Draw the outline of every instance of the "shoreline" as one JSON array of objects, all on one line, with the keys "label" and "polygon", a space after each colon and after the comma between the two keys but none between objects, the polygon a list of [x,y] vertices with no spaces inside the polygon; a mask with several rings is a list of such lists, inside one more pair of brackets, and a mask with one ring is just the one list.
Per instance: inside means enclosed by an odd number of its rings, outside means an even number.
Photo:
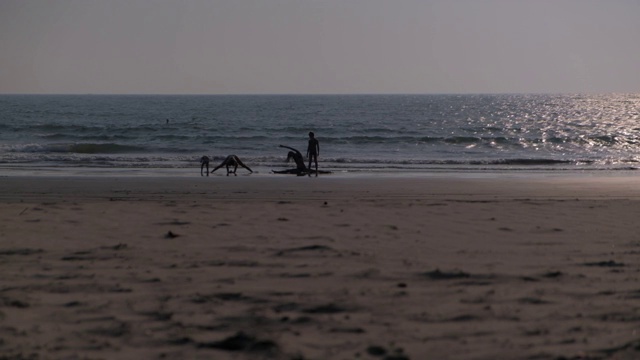
[{"label": "shoreline", "polygon": [[[414,165],[402,164],[383,166],[376,164],[349,166],[348,164],[330,163],[320,165],[320,170],[331,171],[330,177],[430,177],[434,176],[445,177],[459,177],[532,176],[536,177],[545,176],[639,176],[637,167],[625,165],[608,166],[590,165],[517,165],[477,164],[441,165]],[[48,164],[32,163],[10,163],[0,164],[0,177],[31,176],[59,177],[63,176],[78,177],[106,176],[113,177],[192,177],[200,175],[200,165],[196,160],[190,166],[176,165],[142,167],[138,166],[122,167],[100,166],[52,166]],[[254,172],[250,175],[254,177],[273,176],[287,176],[272,173],[275,169],[279,171],[292,168],[281,164],[250,164]],[[225,176],[225,169],[222,168],[210,176]],[[237,173],[242,177],[250,174],[244,169],[240,168]],[[210,164],[210,169],[216,166]]]},{"label": "shoreline", "polygon": [[634,358],[637,354],[637,306],[640,243],[636,215],[640,197],[640,183],[633,176],[503,176],[459,177],[455,175],[407,176],[242,176],[232,177],[0,176],[0,266],[4,275],[0,293],[1,353],[10,358],[121,358],[172,359],[199,358],[234,359],[274,358],[284,360],[346,358],[377,359],[485,359]]},{"label": "shoreline", "polygon": [[352,197],[405,197],[428,198],[478,196],[498,198],[536,197],[541,198],[580,198],[591,199],[624,198],[633,199],[640,198],[640,179],[636,179],[635,173],[608,173],[604,174],[582,173],[509,174],[481,172],[477,173],[467,173],[341,174],[322,175],[318,177],[266,174],[241,174],[237,176],[226,176],[218,174],[210,176],[98,176],[92,175],[70,176],[1,176],[0,201],[19,201],[21,196],[36,199],[40,196],[44,198],[57,198],[61,200],[91,198],[137,197],[141,200],[151,196],[157,199],[221,199],[225,198],[258,199],[265,198],[274,199],[291,196],[295,198],[322,197],[321,193],[333,199],[348,199]]}]

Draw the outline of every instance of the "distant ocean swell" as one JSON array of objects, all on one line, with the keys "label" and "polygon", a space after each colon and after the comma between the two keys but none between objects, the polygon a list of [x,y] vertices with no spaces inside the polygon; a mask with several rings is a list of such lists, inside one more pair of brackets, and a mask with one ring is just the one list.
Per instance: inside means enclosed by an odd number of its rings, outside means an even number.
[{"label": "distant ocean swell", "polygon": [[293,167],[284,161],[288,150],[277,147],[282,144],[305,152],[307,131],[315,131],[321,145],[321,162],[323,167],[340,171],[394,171],[398,169],[424,170],[439,169],[465,170],[492,167],[503,169],[543,168],[556,170],[587,169],[606,170],[635,169],[640,160],[640,95],[477,95],[313,96],[0,96],[0,165],[37,164],[41,167],[162,168],[182,169],[197,166],[201,155],[208,155],[216,163],[229,154],[237,154],[246,162],[264,169]]},{"label": "distant ocean swell", "polygon": [[[542,137],[469,136],[452,136],[448,137],[434,136],[410,136],[357,135],[344,137],[322,137],[325,146],[338,146],[347,144],[354,147],[361,146],[365,149],[373,145],[385,146],[394,145],[405,146],[414,145],[458,146],[467,147],[480,146],[493,147],[497,146],[519,148],[539,147],[553,145],[574,146],[580,148],[598,148],[602,150],[635,149],[640,146],[640,137],[636,136],[602,135],[563,137],[556,136]],[[132,145],[140,138],[130,135],[98,135],[94,134],[86,135],[67,133],[50,133],[37,136],[47,142],[5,147],[5,151],[90,153],[157,152],[187,152],[191,151],[202,152],[210,143],[214,145],[230,141],[228,136],[204,135],[197,136],[165,134],[147,136],[146,145]],[[233,142],[254,144],[256,148],[274,146],[295,142],[302,143],[299,137],[283,136],[279,137],[262,135],[246,136],[234,136]],[[172,144],[181,145],[173,148]],[[67,139],[69,142],[59,142]],[[155,144],[165,145],[159,147]]]},{"label": "distant ocean swell", "polygon": [[40,153],[44,154],[53,153],[86,154],[106,154],[129,153],[134,153],[145,152],[145,149],[141,147],[128,145],[121,145],[113,143],[52,143],[48,144],[28,144],[8,147],[7,151],[15,153]]},{"label": "distant ocean swell", "polygon": [[[380,162],[379,157],[366,155],[380,152],[384,163],[403,163],[407,161],[402,149],[421,148],[424,156],[416,159],[416,154],[412,154],[410,163],[471,164],[477,163],[508,164],[514,162],[521,164],[544,164],[580,162],[581,163],[593,163],[596,157],[608,152],[613,154],[630,149],[635,150],[638,146],[639,139],[613,136],[525,138],[455,136],[450,137],[368,136],[353,136],[349,137],[322,138],[322,148],[329,148],[334,155],[342,150],[357,157],[341,157],[345,160],[336,162]],[[209,154],[220,151],[221,143],[228,142],[227,138],[214,136],[197,138],[181,135],[150,136],[145,144],[135,145],[130,137],[121,135],[101,136],[77,136],[66,134],[49,134],[40,137],[48,142],[10,145],[0,145],[0,152],[7,154],[105,154],[155,154],[169,158],[171,154]],[[242,151],[244,156],[255,158],[265,153],[283,152],[276,150],[279,144],[303,144],[300,139],[291,137],[236,136],[231,147]],[[489,157],[478,159],[466,159],[468,152],[482,152],[491,151],[495,152]],[[440,149],[446,159],[433,158],[430,153],[435,149]],[[544,155],[536,156],[535,152],[523,154],[533,148],[543,151]],[[621,157],[620,161],[635,162],[635,155],[627,158]],[[76,142],[72,140],[95,140],[97,141]],[[511,159],[515,156],[523,156],[518,160]],[[375,152],[366,150],[375,146]],[[569,157],[563,151],[573,153]],[[305,148],[299,147],[300,152],[304,152]],[[464,160],[454,160],[455,156]],[[583,151],[589,147],[589,152]]]},{"label": "distant ocean swell", "polygon": [[[226,153],[207,151],[196,154],[190,149],[158,149],[108,143],[85,143],[81,144],[41,144],[22,145],[17,149],[6,151],[2,162],[9,164],[44,162],[53,167],[57,164],[85,166],[89,164],[117,167],[167,167],[182,168],[191,167],[198,162],[201,155],[209,155],[212,162],[221,161],[226,157]],[[375,157],[364,154],[358,157],[330,156],[321,157],[321,163],[325,166],[346,170],[350,167],[365,168],[369,166],[379,169],[383,167],[420,169],[433,165],[445,166],[476,165],[514,165],[525,166],[610,164],[614,162],[621,164],[635,165],[639,161],[635,158],[622,159],[600,158],[575,158],[571,159],[543,157],[515,157],[509,153],[505,153],[508,157],[484,159],[479,159],[461,154],[445,159],[436,158],[410,159],[398,157],[391,155]],[[256,166],[277,167],[290,167],[294,165],[285,163],[286,151],[275,155],[245,154],[241,156],[243,160]]]}]

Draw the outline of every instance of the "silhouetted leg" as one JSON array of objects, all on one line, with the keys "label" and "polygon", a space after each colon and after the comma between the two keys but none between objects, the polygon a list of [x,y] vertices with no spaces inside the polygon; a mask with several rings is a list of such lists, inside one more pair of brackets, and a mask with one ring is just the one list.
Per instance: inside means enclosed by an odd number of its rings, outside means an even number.
[{"label": "silhouetted leg", "polygon": [[223,162],[223,163],[213,169],[211,172],[212,173],[219,169],[219,168],[223,168],[221,167],[225,166],[225,162]]},{"label": "silhouetted leg", "polygon": [[239,165],[243,167],[252,173],[253,171],[247,166],[237,157],[235,157],[236,166],[236,168],[238,164]]}]

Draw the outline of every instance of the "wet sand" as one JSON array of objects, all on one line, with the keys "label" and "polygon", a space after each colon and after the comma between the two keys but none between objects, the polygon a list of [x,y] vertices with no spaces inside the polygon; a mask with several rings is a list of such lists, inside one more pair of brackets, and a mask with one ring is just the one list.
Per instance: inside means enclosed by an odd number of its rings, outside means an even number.
[{"label": "wet sand", "polygon": [[525,177],[440,177],[322,177],[252,176],[195,178],[0,177],[0,354],[6,359],[572,359],[634,359],[640,356],[639,324],[640,272],[640,181],[632,177],[581,176]]}]

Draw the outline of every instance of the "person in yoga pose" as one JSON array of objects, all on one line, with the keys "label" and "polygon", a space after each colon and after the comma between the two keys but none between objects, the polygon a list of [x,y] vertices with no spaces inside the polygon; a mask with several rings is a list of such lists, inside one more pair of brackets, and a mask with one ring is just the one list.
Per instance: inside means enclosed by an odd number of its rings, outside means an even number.
[{"label": "person in yoga pose", "polygon": [[291,147],[280,145],[280,147],[286,148],[290,150],[287,155],[287,159],[285,160],[289,163],[291,159],[293,159],[295,163],[298,170],[307,172],[307,168],[304,163],[304,159],[302,154],[297,150]]},{"label": "person in yoga pose", "polygon": [[[235,155],[228,155],[222,162],[221,164],[214,168],[211,172],[212,173],[218,169],[224,166],[226,167],[227,171],[227,175],[228,177],[230,173],[233,173],[235,177],[236,175],[237,177],[236,173],[238,166],[244,167],[245,169],[249,170],[250,173],[253,173],[253,171],[241,161],[239,157]],[[232,165],[234,167],[233,171],[229,170]]]},{"label": "person in yoga pose", "polygon": [[303,175],[307,174],[308,170],[305,165],[303,156],[297,149],[287,146],[283,145],[279,145],[279,147],[285,148],[290,150],[287,155],[286,161],[289,162],[293,159],[296,165],[296,168],[284,170],[279,171],[273,170],[274,173],[279,174],[295,174],[299,176],[303,176]]},{"label": "person in yoga pose", "polygon": [[[299,151],[294,148],[287,146],[283,145],[279,145],[279,147],[285,148],[290,150],[287,155],[286,161],[289,162],[292,158],[296,164],[296,168],[289,169],[283,170],[272,170],[273,173],[278,174],[294,174],[300,176],[309,175],[315,171],[309,169],[305,164],[304,157]],[[324,171],[320,170],[317,172],[325,174],[330,174],[330,171]]]},{"label": "person in yoga pose", "polygon": [[208,177],[209,175],[209,161],[210,161],[209,157],[205,155],[200,159],[201,167],[201,176],[204,176],[203,173],[204,168],[206,167],[206,173]]}]

